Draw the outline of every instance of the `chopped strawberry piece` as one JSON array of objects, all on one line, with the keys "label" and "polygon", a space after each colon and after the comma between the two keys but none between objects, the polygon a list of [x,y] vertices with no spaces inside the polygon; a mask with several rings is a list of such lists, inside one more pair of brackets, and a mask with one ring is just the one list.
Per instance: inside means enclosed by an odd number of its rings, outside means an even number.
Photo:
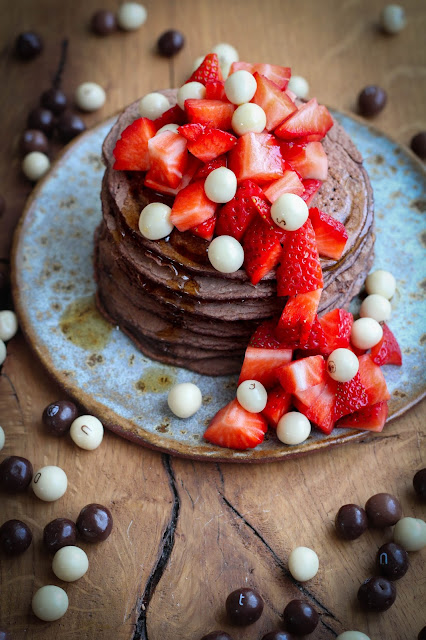
[{"label": "chopped strawberry piece", "polygon": [[201,135],[205,133],[209,128],[205,125],[197,123],[191,124],[184,124],[179,127],[178,132],[181,135],[189,141],[195,141],[199,139]]},{"label": "chopped strawberry piece", "polygon": [[230,74],[234,73],[235,71],[243,69],[248,71],[253,74],[256,72],[259,74],[264,76],[276,84],[282,90],[286,89],[289,80],[291,76],[291,69],[288,67],[283,67],[275,65],[260,63],[253,64],[242,61],[232,63],[230,70]]},{"label": "chopped strawberry piece", "polygon": [[275,335],[276,324],[277,324],[275,319],[270,319],[262,322],[251,336],[248,346],[260,348],[267,348],[271,349],[288,348],[278,340]]},{"label": "chopped strawberry piece", "polygon": [[251,63],[246,62],[242,61],[237,61],[232,63],[230,68],[229,75],[239,70],[244,70],[248,71],[253,74],[254,72],[254,65]]},{"label": "chopped strawberry piece", "polygon": [[291,159],[286,158],[286,159],[294,170],[298,172],[303,179],[314,179],[324,181],[327,179],[328,165],[328,159],[321,142],[308,142],[303,151],[296,155]]},{"label": "chopped strawberry piece", "polygon": [[309,207],[322,184],[322,181],[313,179],[307,179],[302,181],[304,187],[304,191],[302,195],[301,194],[302,199],[306,202],[307,206]]},{"label": "chopped strawberry piece", "polygon": [[394,335],[386,324],[382,323],[383,336],[380,342],[371,349],[371,357],[374,363],[380,366],[387,364],[391,364],[401,366],[402,364],[402,354],[398,343]]},{"label": "chopped strawberry piece", "polygon": [[302,197],[305,190],[305,188],[296,171],[286,170],[281,178],[273,182],[264,188],[264,192],[270,202],[273,203],[280,196],[285,193],[292,193]]},{"label": "chopped strawberry piece", "polygon": [[174,124],[183,125],[186,120],[186,115],[184,110],[182,110],[177,104],[166,111],[160,116],[153,121],[157,131],[162,127],[168,124]]},{"label": "chopped strawberry piece", "polygon": [[215,128],[226,130],[231,129],[231,122],[233,113],[235,109],[235,105],[217,100],[195,99],[189,99],[185,101],[185,109],[190,123],[200,123]]},{"label": "chopped strawberry piece", "polygon": [[367,406],[357,411],[342,418],[336,425],[336,427],[343,428],[351,428],[376,432],[381,432],[386,422],[388,414],[388,405],[387,401],[382,401],[375,404]]},{"label": "chopped strawberry piece", "polygon": [[348,348],[350,339],[353,317],[351,313],[339,308],[329,312],[320,318],[319,321],[324,333],[324,338],[323,353],[327,355],[337,348]]},{"label": "chopped strawberry piece", "polygon": [[250,223],[256,215],[256,208],[252,200],[253,196],[263,197],[263,193],[259,186],[249,180],[245,180],[238,186],[234,198],[221,207],[219,211],[216,232],[217,235],[229,235],[241,241]]},{"label": "chopped strawberry piece", "polygon": [[269,132],[274,129],[285,119],[290,115],[297,110],[296,106],[290,99],[287,94],[279,89],[276,84],[264,76],[260,76],[256,71],[254,75],[257,85],[257,89],[251,101],[262,108],[266,115],[266,128]]},{"label": "chopped strawberry piece", "polygon": [[280,265],[277,271],[277,292],[278,296],[290,296],[300,293],[305,293],[323,288],[323,277],[316,244],[314,231],[309,218],[302,227],[295,231],[284,232],[282,253],[280,259]]},{"label": "chopped strawberry piece", "polygon": [[148,141],[148,145],[150,165],[150,177],[154,180],[174,188],[178,186],[181,181],[187,165],[188,160],[187,141],[180,135],[172,131],[166,131],[152,138]]},{"label": "chopped strawberry piece", "polygon": [[259,184],[266,183],[281,177],[284,173],[280,148],[276,141],[274,136],[265,132],[259,133],[254,133],[250,132],[241,136],[238,140],[236,145],[230,151],[228,157],[228,166],[235,174],[239,182],[246,179],[251,179]]},{"label": "chopped strawberry piece", "polygon": [[217,129],[209,129],[203,133],[194,141],[188,141],[188,151],[204,162],[208,162],[225,153],[231,149],[237,143],[237,138],[230,133]]},{"label": "chopped strawberry piece", "polygon": [[267,403],[264,410],[261,413],[266,419],[268,423],[272,428],[276,429],[278,423],[282,416],[289,410],[291,403],[291,394],[284,391],[282,387],[279,385],[268,391]]},{"label": "chopped strawberry piece", "polygon": [[334,414],[336,382],[328,377],[326,381],[304,391],[296,392],[293,402],[298,410],[302,413],[322,431],[327,434],[330,434],[334,426]]},{"label": "chopped strawberry piece", "polygon": [[152,175],[150,170],[145,176],[144,185],[154,190],[167,195],[176,196],[178,192],[187,186],[191,181],[200,165],[200,161],[192,156],[188,156],[188,160],[185,172],[179,185],[174,188],[157,181]]},{"label": "chopped strawberry piece", "polygon": [[359,357],[359,374],[361,383],[364,387],[368,398],[368,404],[375,404],[381,401],[388,400],[390,396],[383,374],[379,366],[372,361],[371,357],[367,354]]},{"label": "chopped strawberry piece", "polygon": [[251,413],[244,409],[239,403],[236,398],[227,405],[218,411],[211,421],[207,429],[204,434],[204,438],[211,443],[224,447],[241,450],[255,447],[263,441],[265,432],[267,431],[267,423],[265,418],[260,414]]},{"label": "chopped strawberry piece", "polygon": [[283,158],[285,160],[292,166],[292,161],[296,161],[305,158],[305,151],[306,143],[295,142],[291,142],[279,141],[280,150]]},{"label": "chopped strawberry piece", "polygon": [[325,340],[325,336],[324,331],[320,323],[317,315],[316,314],[313,322],[312,327],[306,342],[304,345],[300,345],[298,348],[309,352],[310,355],[316,355],[324,353]]},{"label": "chopped strawberry piece", "polygon": [[115,170],[148,171],[150,164],[148,149],[148,141],[155,136],[157,130],[153,121],[147,118],[139,118],[131,124],[121,133],[121,137],[116,143],[113,153],[115,160],[113,167]]},{"label": "chopped strawberry piece", "polygon": [[317,289],[319,290],[298,294],[289,298],[283,311],[276,328],[276,335],[283,344],[294,349],[302,347],[308,341],[316,316],[322,289]]},{"label": "chopped strawberry piece", "polygon": [[244,257],[244,264],[246,272],[254,285],[258,283],[264,276],[277,266],[281,253],[281,240],[285,232],[278,227],[273,228],[270,224],[266,222],[258,216],[249,224],[243,239]]},{"label": "chopped strawberry piece", "polygon": [[247,347],[238,383],[239,384],[246,380],[256,380],[264,385],[268,389],[272,388],[278,383],[277,370],[280,366],[291,361],[292,355],[292,350],[287,348],[283,349],[275,349]]},{"label": "chopped strawberry piece", "polygon": [[170,218],[172,224],[177,227],[179,231],[185,231],[204,222],[213,216],[216,212],[217,204],[208,199],[204,190],[204,182],[203,180],[191,183],[178,193],[173,205]]},{"label": "chopped strawberry piece", "polygon": [[337,260],[339,260],[343,253],[347,241],[348,235],[343,224],[331,216],[321,211],[317,208],[311,208],[309,211],[309,217],[312,223],[314,229],[319,255]]},{"label": "chopped strawberry piece", "polygon": [[326,375],[325,361],[323,356],[318,355],[316,356],[311,356],[294,361],[280,367],[277,372],[279,381],[284,390],[289,393],[294,394],[299,391],[305,391],[307,388],[315,386],[325,381]]},{"label": "chopped strawberry piece", "polygon": [[275,223],[272,219],[271,214],[271,207],[265,200],[262,192],[262,197],[256,196],[252,196],[252,202],[257,212],[263,220],[269,224],[274,228]]},{"label": "chopped strawberry piece", "polygon": [[359,410],[369,404],[367,393],[361,381],[359,372],[349,381],[343,383],[341,382],[337,382],[335,410],[334,417],[336,421],[343,416]]},{"label": "chopped strawberry piece", "polygon": [[312,135],[322,135],[323,138],[329,129],[333,126],[333,121],[326,107],[322,105],[318,105],[317,100],[314,98],[308,102],[301,105],[296,112],[290,115],[274,132],[276,136],[285,140],[294,140]]},{"label": "chopped strawberry piece", "polygon": [[193,73],[187,81],[188,82],[196,81],[206,85],[213,82],[222,82],[223,80],[222,74],[220,68],[218,56],[214,53],[209,53],[204,59],[197,69]]},{"label": "chopped strawberry piece", "polygon": [[206,178],[214,169],[225,166],[226,168],[227,160],[226,155],[222,155],[206,163],[201,165],[195,174],[194,179]]},{"label": "chopped strawberry piece", "polygon": [[228,101],[226,96],[224,87],[225,83],[222,81],[218,81],[216,82],[209,82],[205,85],[206,89],[205,99],[215,100]]},{"label": "chopped strawberry piece", "polygon": [[209,218],[202,223],[196,226],[189,229],[193,234],[206,240],[211,240],[214,234],[217,216],[216,214]]}]

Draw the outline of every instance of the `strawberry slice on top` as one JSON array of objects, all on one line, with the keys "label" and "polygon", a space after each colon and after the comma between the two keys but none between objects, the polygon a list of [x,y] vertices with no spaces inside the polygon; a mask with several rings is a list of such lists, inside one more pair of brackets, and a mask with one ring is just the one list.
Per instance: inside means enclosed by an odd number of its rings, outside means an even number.
[{"label": "strawberry slice on top", "polygon": [[237,138],[228,132],[223,131],[219,129],[210,129],[210,128],[205,131],[194,141],[188,141],[188,151],[202,161],[206,163],[227,152],[236,144]]},{"label": "strawberry slice on top", "polygon": [[323,288],[323,278],[312,224],[308,218],[304,225],[295,231],[284,232],[282,253],[280,259],[280,265],[277,271],[277,292],[278,296],[291,296],[300,293],[305,293]]},{"label": "strawberry slice on top", "polygon": [[287,346],[279,341],[275,335],[276,323],[277,325],[276,319],[270,319],[264,321],[260,324],[252,335],[249,342],[249,346],[260,348],[278,349],[279,348],[287,348]]},{"label": "strawberry slice on top", "polygon": [[343,224],[331,216],[321,211],[317,208],[309,208],[309,217],[313,226],[318,250],[320,256],[331,258],[335,260],[339,260],[343,253],[348,237],[346,230]]},{"label": "strawberry slice on top", "polygon": [[280,385],[278,385],[270,390],[267,396],[267,403],[264,409],[261,413],[266,419],[268,423],[271,427],[276,429],[278,423],[282,416],[289,411],[292,399],[291,394],[286,392]]},{"label": "strawberry slice on top", "polygon": [[204,85],[211,83],[223,82],[223,78],[220,67],[218,56],[214,53],[208,53],[205,57],[197,69],[191,75],[187,82],[192,82],[194,81],[199,82]]},{"label": "strawberry slice on top", "polygon": [[284,120],[290,115],[297,110],[297,107],[284,91],[281,91],[277,85],[266,77],[256,72],[253,74],[257,84],[257,89],[251,101],[262,108],[266,115],[266,128],[269,132],[274,129]]},{"label": "strawberry slice on top", "polygon": [[313,179],[306,179],[302,181],[304,187],[304,191],[301,196],[308,206],[309,207],[313,200],[316,194],[319,190],[322,184],[322,181]]},{"label": "strawberry slice on top", "polygon": [[276,136],[285,140],[295,140],[313,135],[324,137],[329,130],[333,125],[333,121],[327,108],[323,105],[319,105],[316,99],[312,98],[309,102],[302,104],[297,111],[290,115],[274,132]]},{"label": "strawberry slice on top", "polygon": [[387,364],[402,366],[402,356],[400,347],[394,335],[386,324],[382,323],[383,335],[379,343],[371,348],[371,357],[374,363],[380,366]]},{"label": "strawberry slice on top", "polygon": [[250,179],[259,184],[267,183],[282,177],[284,172],[282,158],[280,148],[274,136],[265,132],[259,133],[250,132],[245,134],[239,138],[236,144],[229,153],[228,158],[228,166],[235,174],[239,182],[246,179]]},{"label": "strawberry slice on top", "polygon": [[121,138],[117,141],[113,152],[115,159],[113,169],[117,170],[140,171],[147,171],[150,165],[150,161],[148,147],[149,140],[155,136],[157,129],[153,121],[147,118],[139,118],[129,125],[121,134]]},{"label": "strawberry slice on top", "polygon": [[217,235],[229,235],[240,241],[243,237],[250,223],[256,215],[256,208],[252,200],[252,196],[264,197],[261,188],[253,182],[249,180],[245,180],[238,186],[234,198],[222,206],[219,211],[216,232]]},{"label": "strawberry slice on top", "polygon": [[231,123],[233,113],[235,109],[235,105],[218,100],[196,99],[187,99],[185,102],[185,109],[190,123],[197,123],[214,128],[225,130],[231,130],[232,126]]},{"label": "strawberry slice on top", "polygon": [[148,145],[150,168],[149,174],[152,179],[169,186],[173,188],[177,187],[181,181],[187,165],[188,160],[187,143],[186,139],[177,133],[170,131],[165,131],[148,140]]},{"label": "strawberry slice on top", "polygon": [[349,348],[351,330],[353,322],[353,318],[352,314],[344,309],[337,308],[327,313],[319,319],[320,326],[323,332],[322,343],[322,353],[328,355],[337,348]]},{"label": "strawberry slice on top", "polygon": [[280,367],[277,372],[278,378],[281,385],[286,392],[293,394],[300,391],[304,391],[309,388],[324,382],[326,378],[326,364],[323,356],[318,355],[304,358],[291,362]]},{"label": "strawberry slice on top", "polygon": [[280,341],[293,349],[298,348],[302,348],[308,341],[311,334],[314,323],[317,316],[317,312],[322,289],[298,294],[289,297],[278,323],[275,332]]},{"label": "strawberry slice on top", "polygon": [[171,211],[170,218],[171,223],[180,231],[185,231],[203,223],[214,215],[218,205],[207,198],[204,189],[204,180],[200,180],[189,184],[177,194]]},{"label": "strawberry slice on top", "polygon": [[283,67],[278,65],[274,65],[266,63],[257,63],[253,64],[242,61],[238,61],[231,64],[230,75],[236,71],[241,69],[246,70],[253,74],[257,72],[259,74],[264,76],[274,83],[279,89],[284,90],[286,89],[291,76],[291,69],[288,67]]},{"label": "strawberry slice on top", "polygon": [[278,378],[277,371],[280,366],[291,361],[293,350],[286,348],[273,349],[265,348],[247,347],[238,383],[239,384],[246,380],[256,380],[264,385],[267,390],[273,387],[278,383]]},{"label": "strawberry slice on top", "polygon": [[385,424],[388,414],[388,405],[387,401],[382,401],[375,404],[367,406],[342,418],[337,422],[336,427],[343,428],[350,428],[362,430],[367,430],[375,432],[381,432]]},{"label": "strawberry slice on top", "polygon": [[288,161],[292,168],[299,173],[302,179],[313,179],[323,181],[327,180],[328,170],[328,158],[324,150],[321,142],[309,142],[297,156]]},{"label": "strawberry slice on top", "polygon": [[292,170],[285,170],[283,176],[277,180],[273,181],[269,185],[265,186],[263,190],[266,196],[271,203],[275,202],[283,193],[291,193],[303,197],[305,189],[304,185],[297,172]]},{"label": "strawberry slice on top", "polygon": [[216,413],[204,434],[204,438],[209,442],[221,446],[239,450],[243,450],[256,447],[264,440],[264,436],[267,430],[267,423],[265,418],[260,414],[251,413],[244,409],[239,403],[236,398]]},{"label": "strawberry slice on top", "polygon": [[243,239],[244,257],[244,266],[252,284],[256,285],[263,277],[277,266],[282,250],[281,245],[282,237],[285,232],[277,226],[267,222],[259,216],[256,216],[249,225],[246,231]]}]

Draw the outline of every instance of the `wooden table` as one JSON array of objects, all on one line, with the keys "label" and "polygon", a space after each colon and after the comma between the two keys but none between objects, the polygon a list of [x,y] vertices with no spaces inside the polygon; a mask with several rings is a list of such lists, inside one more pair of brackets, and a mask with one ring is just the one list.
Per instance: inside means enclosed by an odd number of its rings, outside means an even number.
[{"label": "wooden table", "polygon": [[[25,519],[34,531],[34,541],[28,552],[14,559],[1,557],[0,622],[12,631],[14,639],[149,640],[196,640],[212,629],[224,628],[236,639],[256,640],[280,625],[283,608],[292,597],[305,596],[321,614],[321,622],[312,638],[326,640],[347,629],[360,629],[374,640],[413,640],[426,622],[424,611],[426,592],[424,553],[411,554],[409,573],[397,584],[397,603],[386,614],[364,614],[355,603],[359,584],[370,575],[377,547],[390,538],[390,532],[369,531],[351,544],[336,539],[332,522],[340,505],[350,502],[364,504],[370,495],[384,490],[400,497],[405,515],[425,518],[425,511],[411,487],[413,473],[424,465],[425,403],[388,425],[383,433],[355,444],[295,461],[255,466],[191,462],[143,449],[107,433],[102,446],[94,452],[79,450],[67,439],[47,437],[40,422],[43,408],[62,394],[41,367],[19,333],[8,345],[8,356],[0,375],[0,418],[6,433],[6,445],[0,456],[15,454],[30,457],[35,467],[56,463],[67,471],[70,486],[65,496],[55,504],[42,503],[28,493],[20,497],[1,495],[1,521],[14,517]],[[69,57],[63,83],[69,96],[81,81],[93,80],[106,88],[108,99],[103,109],[84,118],[88,125],[98,123],[137,97],[157,88],[180,85],[189,73],[194,59],[219,41],[234,43],[242,59],[290,65],[295,73],[309,78],[312,96],[339,109],[352,110],[359,90],[369,83],[378,83],[388,91],[388,106],[374,121],[379,128],[405,145],[414,133],[426,129],[425,112],[426,65],[424,44],[425,6],[417,0],[406,0],[408,27],[396,37],[385,36],[376,28],[382,0],[286,0],[146,1],[149,21],[138,31],[98,39],[87,30],[91,14],[101,3],[15,0],[0,7],[0,54],[2,146],[0,157],[0,189],[8,205],[1,219],[0,250],[1,269],[7,268],[12,235],[31,185],[21,176],[18,143],[29,110],[36,105],[41,90],[48,87],[57,63],[61,38],[70,37]],[[56,516],[75,518],[87,502],[100,502],[111,508],[116,526],[105,544],[82,546],[89,552],[90,570],[82,580],[65,586],[71,603],[67,616],[54,624],[41,623],[30,612],[33,591],[44,584],[57,583],[41,545],[42,527]],[[255,625],[241,630],[230,627],[224,616],[224,601],[230,591],[241,586],[254,586],[265,599],[265,613]],[[301,586],[289,577],[286,561],[291,550],[298,545],[313,547],[321,558],[317,577]],[[33,62],[20,63],[11,56],[14,36],[25,29],[38,30],[45,40],[45,52]],[[172,26],[183,31],[188,42],[180,54],[169,62],[153,54],[157,36]],[[105,7],[115,9],[116,2],[105,0]]]}]

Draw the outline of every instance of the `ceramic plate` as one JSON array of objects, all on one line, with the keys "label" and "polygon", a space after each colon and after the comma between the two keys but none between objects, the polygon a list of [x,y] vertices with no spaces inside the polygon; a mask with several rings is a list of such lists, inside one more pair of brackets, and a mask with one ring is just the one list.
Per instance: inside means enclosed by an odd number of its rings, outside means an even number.
[{"label": "ceramic plate", "polygon": [[[290,447],[281,444],[272,433],[254,450],[239,452],[211,446],[202,437],[207,424],[217,410],[235,396],[236,376],[213,378],[162,365],[143,356],[126,336],[103,320],[94,307],[95,284],[92,269],[93,235],[101,217],[100,192],[103,167],[100,155],[102,142],[115,120],[111,119],[84,134],[68,147],[43,181],[38,185],[28,203],[15,236],[13,256],[15,301],[23,331],[45,366],[66,392],[77,400],[90,413],[97,415],[109,429],[135,442],[178,455],[205,460],[244,462],[260,462],[294,457],[365,437],[366,432],[338,429],[328,436],[314,430],[306,444]],[[361,151],[374,189],[377,233],[375,267],[387,269],[397,276],[398,290],[392,301],[393,315],[389,325],[398,338],[403,354],[403,368],[387,366],[384,371],[391,395],[390,416],[395,417],[417,402],[425,394],[423,320],[426,316],[422,269],[426,232],[421,220],[425,209],[425,175],[421,166],[411,154],[374,129],[347,115],[334,113]],[[201,410],[189,420],[176,419],[167,408],[167,391],[173,383],[193,380],[202,390],[204,401]]]}]

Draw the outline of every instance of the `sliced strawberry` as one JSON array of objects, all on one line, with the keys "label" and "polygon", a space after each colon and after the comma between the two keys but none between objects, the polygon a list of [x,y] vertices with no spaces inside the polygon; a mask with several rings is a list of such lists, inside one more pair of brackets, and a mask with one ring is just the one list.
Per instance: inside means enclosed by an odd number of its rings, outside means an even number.
[{"label": "sliced strawberry", "polygon": [[262,197],[256,196],[251,197],[252,202],[257,212],[264,221],[271,225],[272,229],[276,226],[271,216],[271,207],[268,202],[266,202],[262,191]]},{"label": "sliced strawberry", "polygon": [[162,127],[168,124],[174,124],[183,125],[186,121],[186,115],[184,110],[182,110],[177,104],[166,111],[160,116],[153,121],[156,127],[157,131]]},{"label": "sliced strawberry", "polygon": [[276,136],[285,140],[294,140],[308,136],[315,135],[322,135],[323,138],[329,129],[333,126],[333,121],[326,107],[322,105],[318,105],[317,100],[314,98],[308,102],[301,105],[296,112],[289,116],[274,132]]},{"label": "sliced strawberry", "polygon": [[184,124],[179,127],[178,132],[181,135],[189,141],[195,141],[199,139],[201,135],[205,133],[209,128],[205,125],[197,123],[191,124]]},{"label": "sliced strawberry", "polygon": [[205,56],[203,61],[186,82],[195,81],[205,85],[212,82],[222,82],[223,80],[222,74],[220,68],[218,56],[214,53],[210,53]]},{"label": "sliced strawberry", "polygon": [[359,410],[369,404],[367,392],[361,381],[359,372],[349,381],[344,383],[340,382],[337,382],[335,410],[334,417],[336,421],[343,416]]},{"label": "sliced strawberry", "polygon": [[304,351],[308,351],[310,355],[316,355],[324,353],[325,341],[325,336],[324,331],[320,323],[317,315],[315,315],[311,330],[305,344],[298,347]]},{"label": "sliced strawberry", "polygon": [[295,231],[284,232],[282,253],[280,259],[280,265],[277,271],[277,296],[290,296],[300,293],[305,293],[323,288],[323,280],[322,271],[317,250],[314,231],[309,218],[302,227]]},{"label": "sliced strawberry", "polygon": [[329,312],[320,318],[319,321],[324,333],[324,338],[323,353],[327,355],[337,348],[348,348],[350,340],[351,330],[353,322],[353,317],[351,313],[343,309],[338,308]]},{"label": "sliced strawberry", "polygon": [[267,223],[258,215],[249,225],[246,231],[243,239],[244,257],[244,264],[246,272],[254,285],[258,283],[264,276],[277,266],[281,253],[281,240],[285,232],[278,227],[272,228],[271,224]]},{"label": "sliced strawberry", "polygon": [[305,391],[307,388],[315,386],[325,381],[326,377],[326,370],[324,357],[320,355],[315,356],[311,356],[294,361],[280,367],[277,372],[278,378],[281,385],[286,392],[293,394],[300,391]]},{"label": "sliced strawberry", "polygon": [[271,183],[266,187],[263,190],[268,199],[272,204],[280,196],[285,193],[292,193],[299,196],[303,196],[305,188],[297,173],[291,170],[286,170],[281,178]]},{"label": "sliced strawberry", "polygon": [[160,182],[154,178],[149,170],[145,177],[144,185],[152,189],[161,193],[174,196],[190,183],[201,164],[199,160],[192,156],[188,156],[188,160],[184,175],[183,176],[181,181],[177,187],[173,188]]},{"label": "sliced strawberry", "polygon": [[267,403],[264,410],[261,413],[266,419],[268,423],[271,427],[276,429],[278,423],[282,416],[289,411],[291,403],[291,394],[284,391],[280,384],[276,386],[268,392]]},{"label": "sliced strawberry", "polygon": [[368,398],[368,404],[375,404],[390,398],[385,379],[379,366],[374,363],[369,355],[363,355],[359,357],[359,374],[361,383],[364,387]]},{"label": "sliced strawberry", "polygon": [[153,121],[147,118],[139,118],[132,123],[121,133],[121,137],[116,143],[113,153],[115,158],[115,162],[113,166],[114,170],[147,171],[149,168],[149,164],[148,141],[155,136],[157,130]]},{"label": "sliced strawberry", "polygon": [[206,89],[205,99],[228,101],[226,96],[224,87],[225,83],[222,81],[215,82],[209,82],[205,85]]},{"label": "sliced strawberry", "polygon": [[196,141],[188,141],[188,151],[204,162],[208,162],[225,153],[231,149],[237,143],[237,138],[230,133],[217,129],[209,129],[198,137]]},{"label": "sliced strawberry", "polygon": [[387,364],[391,364],[401,366],[402,364],[402,356],[400,347],[394,335],[386,324],[382,323],[383,336],[380,342],[371,349],[371,357],[374,363],[380,366]]},{"label": "sliced strawberry", "polygon": [[243,69],[248,71],[253,74],[256,72],[259,74],[264,76],[273,82],[282,90],[286,89],[289,80],[291,76],[291,69],[288,67],[283,67],[275,65],[261,63],[251,64],[243,61],[233,62],[230,69],[230,74],[234,73],[235,71]]},{"label": "sliced strawberry", "polygon": [[216,214],[209,218],[202,223],[196,226],[189,229],[193,234],[206,240],[210,241],[213,237],[217,218]]},{"label": "sliced strawberry", "polygon": [[185,101],[185,109],[190,123],[198,123],[210,126],[210,127],[225,130],[230,130],[232,117],[233,113],[235,109],[235,105],[217,100],[195,99],[189,99]]},{"label": "sliced strawberry", "polygon": [[291,166],[293,161],[301,160],[305,157],[305,153],[306,143],[295,142],[291,142],[279,141],[280,150],[284,160],[286,160]]},{"label": "sliced strawberry", "polygon": [[259,133],[254,133],[250,132],[240,137],[235,145],[228,154],[228,166],[235,174],[239,182],[246,179],[251,179],[260,184],[266,183],[281,177],[284,173],[280,148],[276,141],[274,136],[265,132]]},{"label": "sliced strawberry", "polygon": [[331,433],[334,426],[334,414],[336,382],[329,377],[326,381],[314,387],[310,387],[306,391],[296,392],[293,401],[297,409],[302,413],[322,431],[327,434]]},{"label": "sliced strawberry", "polygon": [[314,229],[319,255],[337,260],[339,260],[343,253],[348,237],[346,230],[343,224],[331,216],[321,211],[317,208],[309,208],[309,217],[312,223]]},{"label": "sliced strawberry", "polygon": [[194,179],[206,178],[214,169],[225,166],[226,168],[227,160],[226,155],[222,155],[206,163],[201,165],[194,176]]},{"label": "sliced strawberry", "polygon": [[381,432],[386,422],[388,414],[388,405],[387,401],[382,401],[375,404],[367,406],[357,411],[342,418],[336,425],[336,427],[347,428],[351,428],[376,432]]},{"label": "sliced strawberry", "polygon": [[238,186],[234,198],[220,208],[218,215],[216,231],[216,235],[229,235],[241,241],[250,223],[256,215],[256,208],[252,200],[252,196],[264,197],[261,188],[250,180],[245,180]]},{"label": "sliced strawberry", "polygon": [[148,144],[150,167],[150,177],[154,180],[174,188],[178,186],[181,181],[187,165],[188,160],[187,143],[186,139],[177,133],[170,131],[165,131],[148,140]]},{"label": "sliced strawberry", "polygon": [[244,409],[239,403],[236,398],[227,405],[218,411],[211,421],[207,429],[204,434],[204,438],[209,442],[220,446],[235,449],[242,450],[255,447],[263,441],[265,432],[267,431],[267,423],[265,418],[260,414],[251,413]]},{"label": "sliced strawberry", "polygon": [[171,213],[170,218],[172,224],[177,227],[179,231],[184,231],[201,224],[213,216],[216,212],[217,204],[208,199],[204,190],[204,181],[201,180],[196,182],[191,183],[178,193],[174,202]]},{"label": "sliced strawberry", "polygon": [[317,289],[319,290],[298,294],[289,298],[283,311],[275,331],[278,338],[283,344],[294,349],[299,348],[304,346],[308,340],[315,320],[322,289]]},{"label": "sliced strawberry", "polygon": [[270,319],[262,322],[251,336],[248,346],[260,348],[267,348],[271,349],[288,348],[278,340],[275,335],[276,323],[277,325],[276,319]]},{"label": "sliced strawberry", "polygon": [[296,106],[286,93],[280,90],[274,82],[256,72],[253,74],[257,84],[257,89],[251,101],[262,108],[266,115],[266,128],[269,132],[274,129],[284,120],[290,115],[297,110]]},{"label": "sliced strawberry", "polygon": [[302,199],[306,202],[307,206],[309,207],[314,198],[314,197],[322,185],[322,181],[313,179],[307,179],[302,181],[304,187],[304,191],[302,195],[301,194]]},{"label": "sliced strawberry", "polygon": [[314,179],[324,181],[327,179],[328,165],[328,159],[321,142],[309,142],[299,154],[291,159],[286,159],[294,170],[298,172],[303,179]]},{"label": "sliced strawberry", "polygon": [[268,389],[272,388],[278,383],[277,370],[280,366],[291,361],[292,355],[292,350],[287,348],[283,349],[275,349],[247,347],[244,360],[240,374],[238,384],[246,380],[256,380],[262,383]]},{"label": "sliced strawberry", "polygon": [[251,63],[246,62],[242,61],[237,61],[232,63],[230,68],[229,75],[239,70],[244,70],[248,71],[253,74],[254,72],[254,65]]}]

